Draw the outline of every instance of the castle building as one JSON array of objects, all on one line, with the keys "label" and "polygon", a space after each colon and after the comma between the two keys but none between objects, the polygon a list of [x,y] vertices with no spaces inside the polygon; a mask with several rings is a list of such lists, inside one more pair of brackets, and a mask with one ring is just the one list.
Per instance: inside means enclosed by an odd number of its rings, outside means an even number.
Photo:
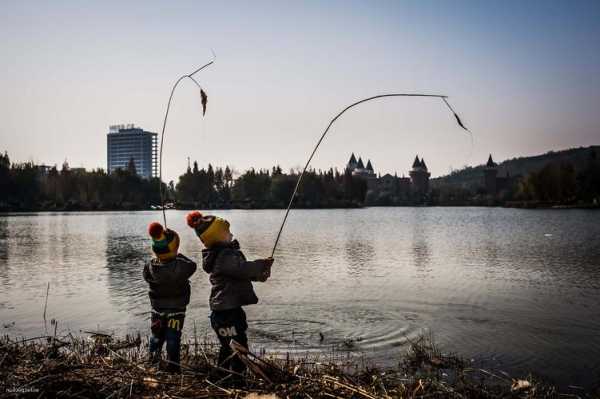
[{"label": "castle building", "polygon": [[377,178],[373,168],[372,164],[370,160],[367,161],[366,167],[363,162],[360,156],[357,161],[353,152],[351,157],[347,164],[346,169],[350,171],[353,176],[358,176],[363,177],[368,179]]},{"label": "castle building", "polygon": [[350,171],[353,177],[360,177],[366,180],[368,189],[374,189],[377,184],[377,177],[374,171],[372,164],[370,160],[367,161],[366,167],[363,162],[361,157],[359,155],[358,162],[353,152],[346,166],[346,170]]},{"label": "castle building", "polygon": [[418,155],[417,155],[412,165],[412,169],[409,174],[411,181],[412,191],[419,196],[423,196],[429,194],[429,179],[431,174],[428,171],[424,158],[419,159]]},{"label": "castle building", "polygon": [[509,189],[512,184],[516,181],[517,176],[512,179],[508,171],[506,171],[506,175],[502,177],[498,177],[499,171],[498,163],[497,165],[493,160],[492,155],[490,154],[487,162],[484,169],[484,184],[485,190],[488,196],[492,197],[496,197],[503,191]]},{"label": "castle building", "polygon": [[416,202],[420,203],[424,201],[429,193],[429,182],[430,174],[426,165],[424,159],[419,159],[418,154],[416,157],[408,177],[387,174],[378,178],[374,171],[372,163],[369,159],[365,167],[361,157],[357,158],[353,152],[346,166],[346,170],[350,171],[354,176],[363,178],[367,180],[368,189],[378,194],[389,194],[395,197],[407,200],[411,198]]},{"label": "castle building", "polygon": [[398,178],[397,174],[392,175],[388,173],[378,179],[379,187],[380,191],[390,192],[394,192],[398,194],[403,197],[407,197],[410,193],[411,189],[411,179],[404,176]]}]

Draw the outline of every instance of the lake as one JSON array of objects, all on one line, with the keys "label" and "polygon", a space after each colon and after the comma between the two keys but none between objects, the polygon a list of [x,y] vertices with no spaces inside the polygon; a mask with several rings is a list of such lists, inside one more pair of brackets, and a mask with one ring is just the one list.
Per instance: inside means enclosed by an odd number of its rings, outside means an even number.
[{"label": "lake", "polygon": [[[343,341],[353,342],[353,350],[386,365],[393,365],[406,350],[408,340],[430,330],[441,347],[471,359],[477,364],[516,375],[531,371],[561,384],[577,384],[588,386],[599,381],[600,364],[600,212],[589,210],[528,210],[493,208],[412,208],[408,207],[325,210],[292,210],[275,256],[276,260],[269,282],[254,284],[260,304],[247,307],[251,343],[255,349],[316,352],[345,347]],[[43,313],[47,286],[50,282],[47,317],[57,319],[59,334],[99,329],[119,333],[136,332],[149,333],[147,285],[142,278],[143,264],[151,258],[148,223],[161,220],[160,212],[105,212],[97,213],[49,213],[0,215],[0,317],[2,334],[31,337],[44,332]],[[247,258],[268,257],[284,211],[278,210],[229,210],[212,212],[229,220]],[[200,267],[192,279],[192,299],[187,311],[184,332],[189,338],[195,323],[201,335],[209,333],[207,301],[210,289],[207,276]],[[185,222],[185,211],[167,211],[169,226],[181,234],[181,252],[200,263],[202,245]]]}]

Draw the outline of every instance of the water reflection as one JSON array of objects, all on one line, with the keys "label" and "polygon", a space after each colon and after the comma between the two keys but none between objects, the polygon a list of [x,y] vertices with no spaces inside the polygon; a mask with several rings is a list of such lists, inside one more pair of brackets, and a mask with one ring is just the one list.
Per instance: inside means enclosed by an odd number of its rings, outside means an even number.
[{"label": "water reflection", "polygon": [[424,215],[420,213],[413,218],[412,241],[411,250],[413,262],[416,272],[417,278],[422,279],[426,278],[431,275],[432,270],[430,266],[431,260],[431,252],[429,244],[431,237],[429,236],[429,232],[427,228],[429,225],[426,220],[423,219]]},{"label": "water reflection", "polygon": [[[23,280],[23,286],[32,286],[36,284],[36,278],[39,274],[38,264],[46,265],[50,258],[44,252],[52,240],[48,240],[48,232],[45,221],[33,216],[19,216],[14,219],[18,222],[19,228],[14,230],[11,234],[14,235],[13,240],[14,245],[10,245],[9,257],[12,259],[28,259],[30,262],[23,264],[18,268],[20,276]],[[57,237],[53,237],[55,241],[61,242],[63,238],[59,233]],[[57,261],[56,257],[52,260]]]},{"label": "water reflection", "polygon": [[0,280],[0,284],[3,286],[8,283],[8,278],[9,266],[8,261],[9,257],[8,255],[9,251],[8,228],[8,223],[7,219],[0,217]]},{"label": "water reflection", "polygon": [[[249,318],[266,338],[262,342],[269,348],[278,345],[272,337],[287,338],[301,331],[307,344],[320,348],[318,332],[323,332],[327,343],[356,338],[357,347],[369,348],[368,356],[393,360],[405,349],[397,346],[403,336],[430,327],[445,349],[480,359],[501,353],[502,367],[510,372],[521,364],[531,370],[549,370],[570,383],[592,381],[589,372],[600,369],[600,319],[596,316],[600,303],[600,213],[587,211],[522,211],[511,209],[451,208],[374,208],[357,210],[295,211],[296,221],[288,224],[275,257],[279,260],[269,283],[256,285],[260,303],[247,309]],[[0,320],[17,321],[8,334],[34,336],[40,323],[47,283],[51,283],[48,314],[74,330],[109,326],[119,333],[146,328],[144,318],[138,315],[149,310],[147,286],[142,277],[143,264],[152,257],[146,226],[157,217],[156,212],[43,214],[0,217]],[[249,258],[264,256],[269,252],[282,215],[280,211],[224,211]],[[206,274],[199,270],[192,278],[193,293],[188,316],[200,321],[198,327],[207,327],[207,300],[210,289]],[[171,222],[182,238],[182,252],[199,262],[201,244],[185,223],[183,212],[172,211]]]},{"label": "water reflection", "polygon": [[107,283],[111,300],[120,308],[128,311],[139,310],[141,305],[146,303],[147,285],[142,276],[144,264],[151,258],[149,250],[149,240],[144,237],[124,235],[108,230],[106,238],[106,252],[105,256],[108,273]]},{"label": "water reflection", "polygon": [[501,242],[503,233],[493,221],[490,212],[485,217],[483,225],[483,248],[485,255],[484,257],[486,265],[483,270],[487,277],[493,276],[496,272],[501,271],[502,265],[500,261],[500,249],[498,243]]},{"label": "water reflection", "polygon": [[362,274],[372,272],[375,268],[375,249],[371,241],[365,238],[347,237],[345,244],[345,256],[347,264],[347,270],[349,275],[355,278],[360,278]]}]

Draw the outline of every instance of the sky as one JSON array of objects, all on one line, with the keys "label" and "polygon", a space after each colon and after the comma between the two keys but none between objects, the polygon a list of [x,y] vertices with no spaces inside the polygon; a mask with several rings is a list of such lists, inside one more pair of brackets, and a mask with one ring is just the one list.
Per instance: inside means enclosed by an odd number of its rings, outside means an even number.
[{"label": "sky", "polygon": [[66,159],[71,167],[106,168],[106,135],[110,124],[131,123],[159,134],[171,87],[178,77],[209,61],[215,52],[215,64],[195,76],[208,94],[208,110],[203,118],[198,90],[191,82],[183,82],[175,94],[166,132],[163,160],[166,180],[175,179],[185,171],[188,157],[201,165],[230,165],[240,172],[250,167],[269,168],[278,163],[284,170],[301,167],[331,118],[344,107],[361,98],[393,92],[444,94],[473,133],[473,144],[439,99],[395,98],[373,101],[352,109],[336,122],[313,160],[314,168],[344,167],[351,152],[371,160],[376,172],[407,174],[417,153],[424,158],[433,176],[445,175],[453,169],[484,163],[491,152],[496,161],[568,148],[600,144],[600,1],[547,1],[397,1],[205,2],[195,1],[67,2],[3,1],[0,16],[0,110],[0,151],[8,151],[11,160],[61,165]]}]

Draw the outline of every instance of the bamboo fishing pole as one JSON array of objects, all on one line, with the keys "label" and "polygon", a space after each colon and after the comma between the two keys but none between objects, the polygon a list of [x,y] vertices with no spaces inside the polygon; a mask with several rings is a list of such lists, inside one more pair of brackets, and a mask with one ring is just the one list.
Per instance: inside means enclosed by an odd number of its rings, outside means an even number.
[{"label": "bamboo fishing pole", "polygon": [[209,62],[203,65],[192,72],[181,76],[175,83],[172,88],[167,105],[162,128],[159,156],[159,182],[161,206],[162,210],[164,224],[164,228],[167,228],[164,193],[162,178],[162,170],[163,165],[162,158],[164,143],[164,138],[167,120],[174,93],[177,87],[182,80],[189,78],[200,90],[201,99],[203,108],[203,117],[206,111],[207,96],[203,89],[196,79],[192,76],[214,63],[216,57],[213,51],[213,59]]},{"label": "bamboo fishing pole", "polygon": [[317,143],[307,161],[302,172],[299,176],[289,202],[272,250],[271,257],[273,257],[275,252],[294,200],[304,175],[307,170],[309,165],[321,143],[336,120],[342,116],[348,110],[358,105],[372,100],[389,97],[432,97],[442,99],[445,104],[453,114],[459,126],[470,134],[472,142],[472,134],[465,126],[458,115],[450,105],[447,100],[448,97],[444,95],[410,93],[394,93],[392,94],[386,94],[378,95],[363,99],[355,102],[345,108],[334,117],[329,123],[327,127],[320,137]]}]

